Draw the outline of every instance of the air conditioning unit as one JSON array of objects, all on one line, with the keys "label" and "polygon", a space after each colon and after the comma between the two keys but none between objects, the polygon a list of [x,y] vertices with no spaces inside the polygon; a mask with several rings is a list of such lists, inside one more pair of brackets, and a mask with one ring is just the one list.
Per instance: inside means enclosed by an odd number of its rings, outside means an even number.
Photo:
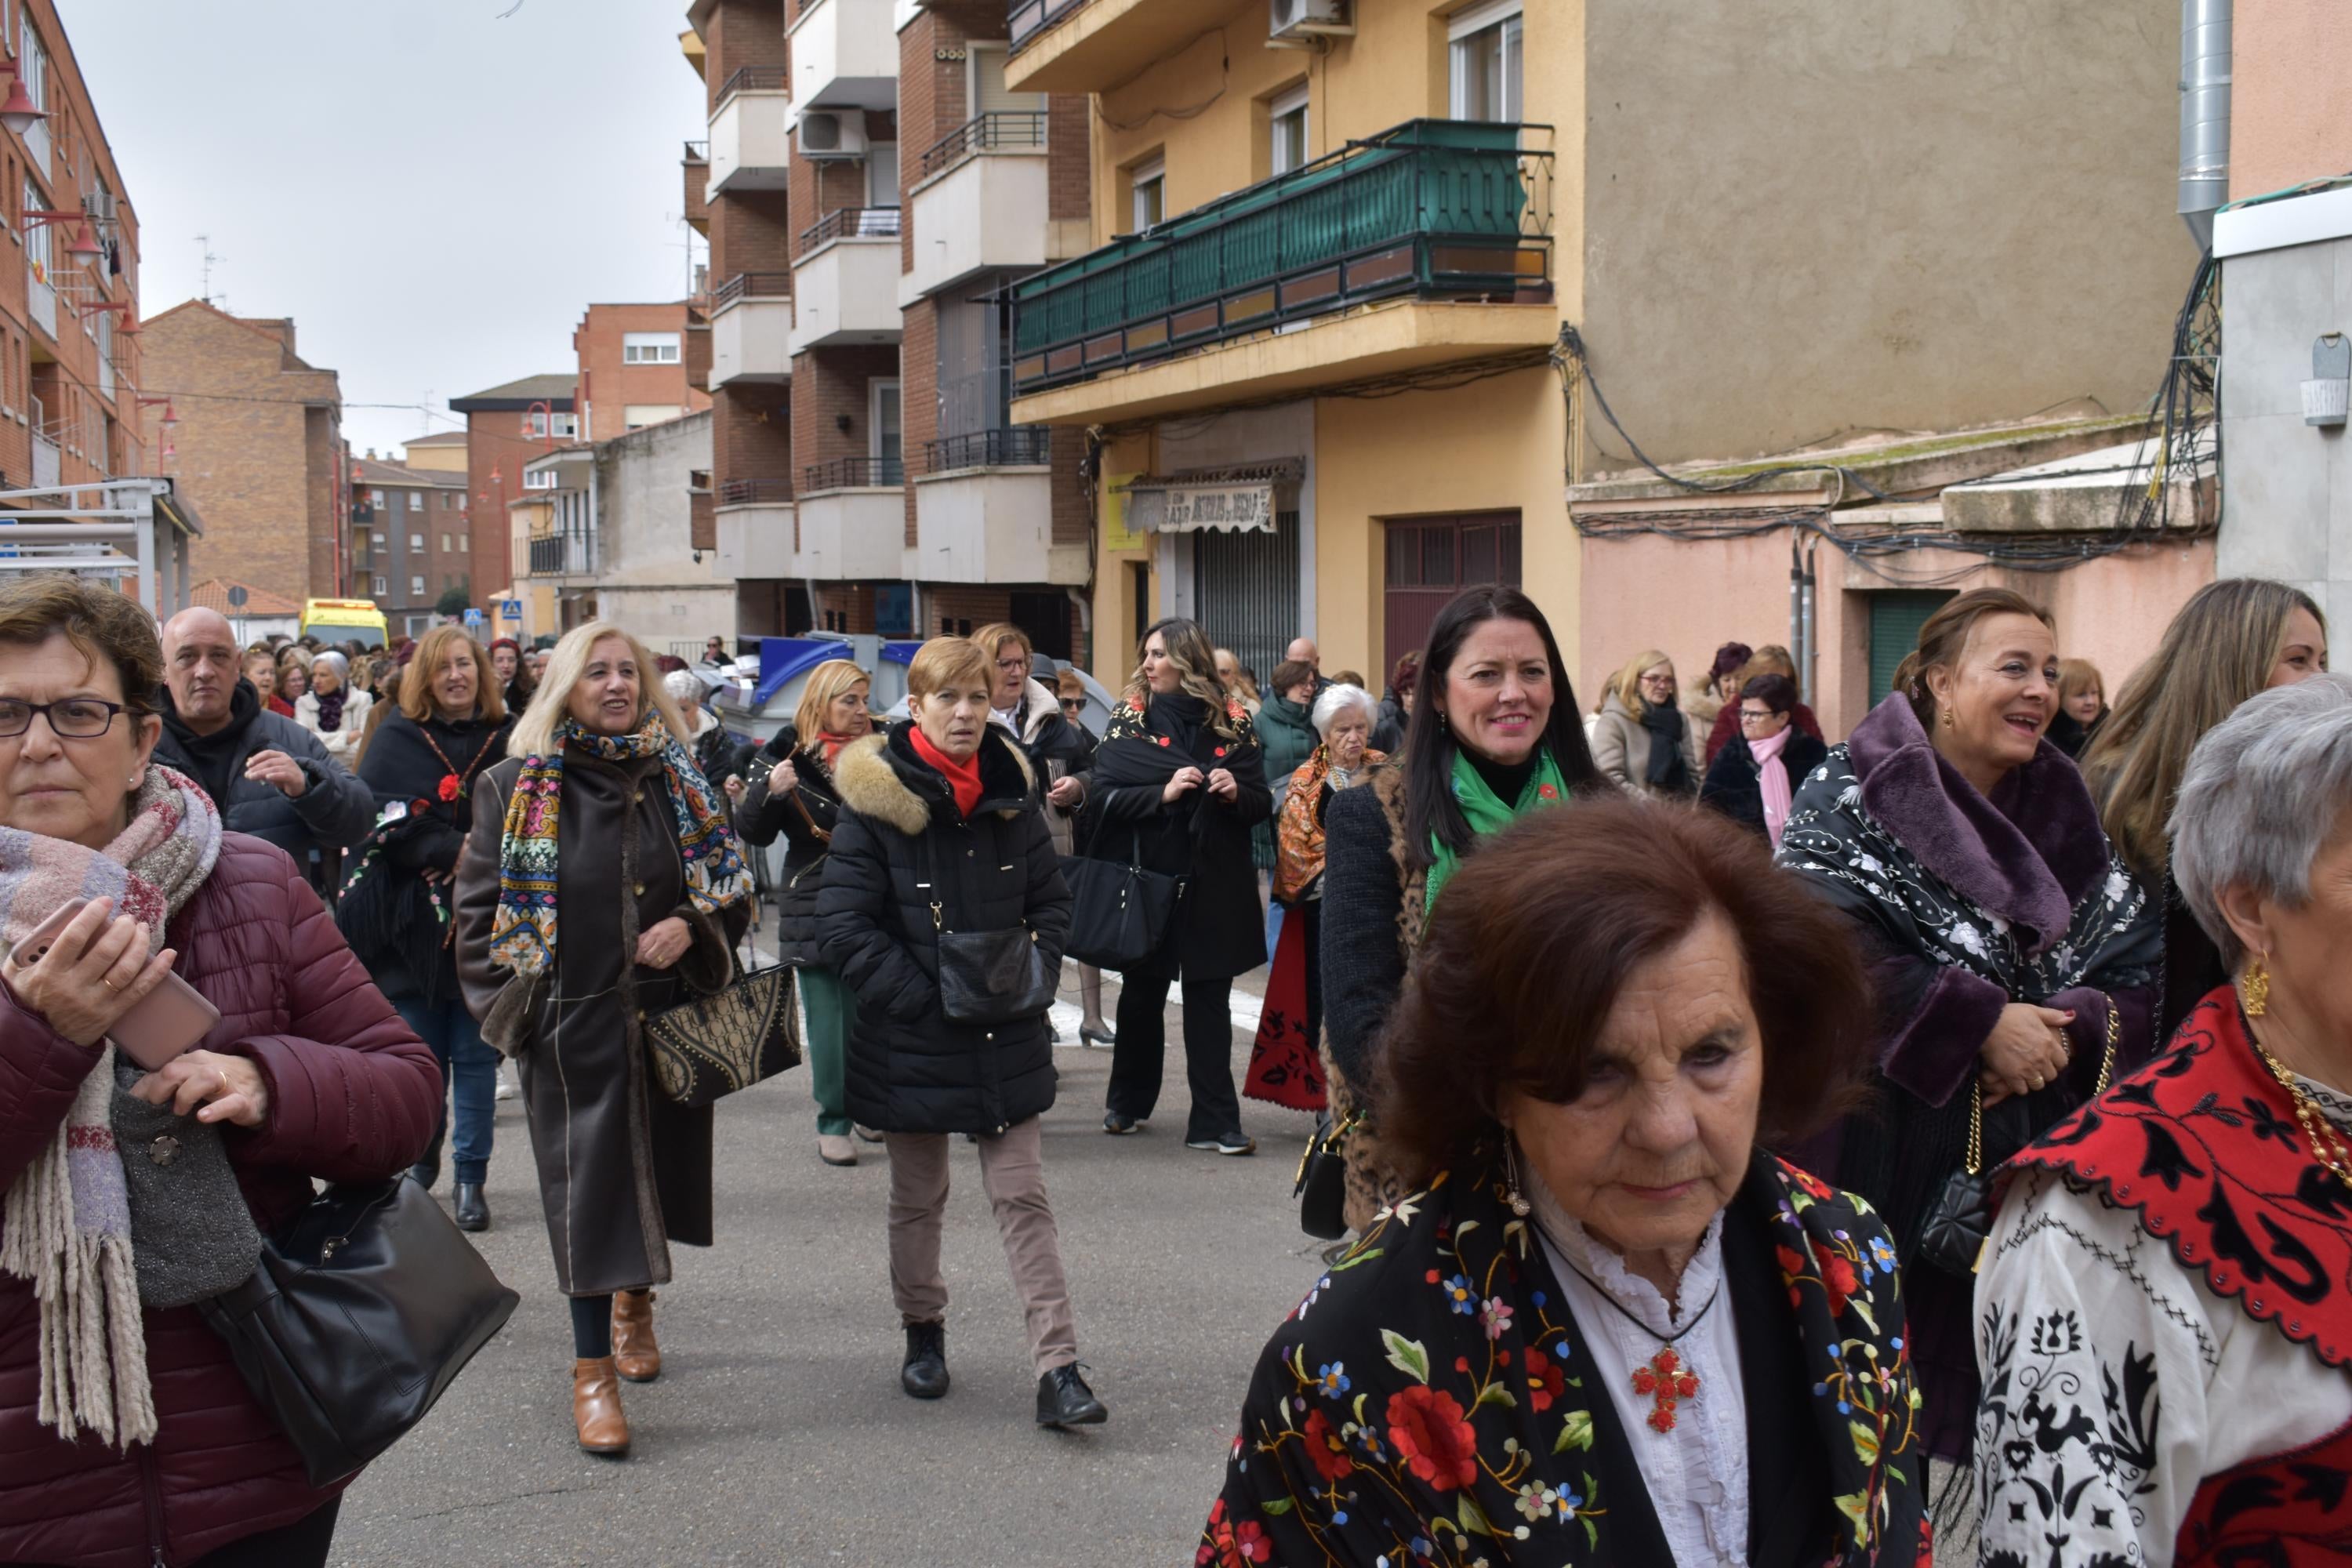
[{"label": "air conditioning unit", "polygon": [[101,188],[88,193],[82,198],[83,209],[89,217],[100,222],[114,222],[117,216],[117,198],[113,193]]},{"label": "air conditioning unit", "polygon": [[1352,36],[1355,30],[1349,21],[1347,0],[1269,0],[1268,43],[1302,42],[1318,36]]},{"label": "air conditioning unit", "polygon": [[809,111],[801,116],[798,123],[799,151],[803,157],[816,161],[857,159],[866,156],[867,150],[862,110]]}]

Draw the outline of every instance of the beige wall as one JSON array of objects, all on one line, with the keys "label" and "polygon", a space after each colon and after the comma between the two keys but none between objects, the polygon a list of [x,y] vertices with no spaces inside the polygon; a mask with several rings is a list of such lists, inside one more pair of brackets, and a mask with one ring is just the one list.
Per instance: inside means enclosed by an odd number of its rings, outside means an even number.
[{"label": "beige wall", "polygon": [[2352,170],[2352,115],[2346,112],[2346,84],[2352,79],[2352,8],[2339,0],[2241,0],[2233,12],[2230,196],[2240,199]]}]

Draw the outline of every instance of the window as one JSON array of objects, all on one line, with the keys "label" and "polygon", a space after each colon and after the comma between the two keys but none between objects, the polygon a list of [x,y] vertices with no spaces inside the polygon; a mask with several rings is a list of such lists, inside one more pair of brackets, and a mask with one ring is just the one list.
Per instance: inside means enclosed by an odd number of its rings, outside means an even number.
[{"label": "window", "polygon": [[386,503],[385,492],[380,489],[372,489],[369,492],[370,503],[373,509],[384,510]]},{"label": "window", "polygon": [[1451,41],[1451,113],[1454,119],[1514,123],[1523,120],[1522,81],[1521,0],[1495,0],[1457,15],[1448,23]]},{"label": "window", "polygon": [[896,208],[900,205],[898,145],[890,142],[871,143],[866,159],[866,206],[874,208]]},{"label": "window", "polygon": [[425,593],[425,577],[420,574],[411,576],[411,588],[410,593],[412,597],[422,597]]},{"label": "window", "polygon": [[552,489],[558,488],[558,475],[551,469],[526,470],[523,477],[523,488],[528,490],[538,489]]},{"label": "window", "polygon": [[623,347],[625,364],[662,364],[681,363],[681,335],[674,332],[625,332]]},{"label": "window", "polygon": [[381,529],[371,531],[371,537],[373,547],[380,551],[385,548],[385,534]]},{"label": "window", "polygon": [[870,384],[870,455],[882,471],[875,475],[876,482],[885,484],[900,482],[891,474],[902,458],[901,388],[898,380],[877,380]]},{"label": "window", "polygon": [[450,532],[444,531],[440,536],[440,549],[445,552],[449,552],[452,548]]},{"label": "window", "polygon": [[1160,222],[1165,215],[1164,200],[1165,160],[1156,160],[1135,167],[1131,173],[1131,230],[1139,233]]},{"label": "window", "polygon": [[1303,84],[1274,99],[1269,105],[1269,173],[1277,175],[1295,170],[1308,162],[1308,89]]},{"label": "window", "polygon": [[[47,284],[52,259],[53,230],[48,225],[27,226],[24,237],[28,266],[36,281]],[[47,200],[36,184],[28,177],[24,184],[20,213],[47,208]]]},{"label": "window", "polygon": [[551,436],[572,439],[577,433],[576,415],[567,412],[551,414],[545,410],[533,410],[526,416],[523,427],[526,437],[543,439]]},{"label": "window", "polygon": [[413,513],[424,510],[424,492],[413,490],[407,493],[407,510]]},{"label": "window", "polygon": [[381,575],[374,575],[373,579],[373,594],[379,597],[384,596],[388,592],[387,579]]},{"label": "window", "polygon": [[425,536],[422,533],[412,532],[409,537],[409,547],[412,553],[422,554],[425,550]]},{"label": "window", "polygon": [[462,553],[470,553],[469,535],[461,532],[457,537],[457,550]]}]

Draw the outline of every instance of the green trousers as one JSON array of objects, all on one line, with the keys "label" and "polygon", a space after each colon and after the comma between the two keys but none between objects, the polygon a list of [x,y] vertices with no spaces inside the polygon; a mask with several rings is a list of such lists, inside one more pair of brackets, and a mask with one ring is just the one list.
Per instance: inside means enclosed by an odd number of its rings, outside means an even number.
[{"label": "green trousers", "polygon": [[856,998],[853,990],[828,969],[806,965],[797,972],[806,1016],[805,1052],[813,1094],[818,1107],[819,1134],[847,1135],[853,1129],[845,1100],[846,1059],[856,1013]]}]

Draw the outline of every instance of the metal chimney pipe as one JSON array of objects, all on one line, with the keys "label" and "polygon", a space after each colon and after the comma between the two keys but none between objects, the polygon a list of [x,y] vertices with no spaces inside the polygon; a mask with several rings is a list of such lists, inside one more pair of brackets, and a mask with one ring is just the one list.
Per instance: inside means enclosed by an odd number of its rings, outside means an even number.
[{"label": "metal chimney pipe", "polygon": [[2203,249],[2210,248],[2212,215],[2227,201],[2232,56],[2231,40],[2232,0],[2182,0],[2179,195],[2177,209]]}]

